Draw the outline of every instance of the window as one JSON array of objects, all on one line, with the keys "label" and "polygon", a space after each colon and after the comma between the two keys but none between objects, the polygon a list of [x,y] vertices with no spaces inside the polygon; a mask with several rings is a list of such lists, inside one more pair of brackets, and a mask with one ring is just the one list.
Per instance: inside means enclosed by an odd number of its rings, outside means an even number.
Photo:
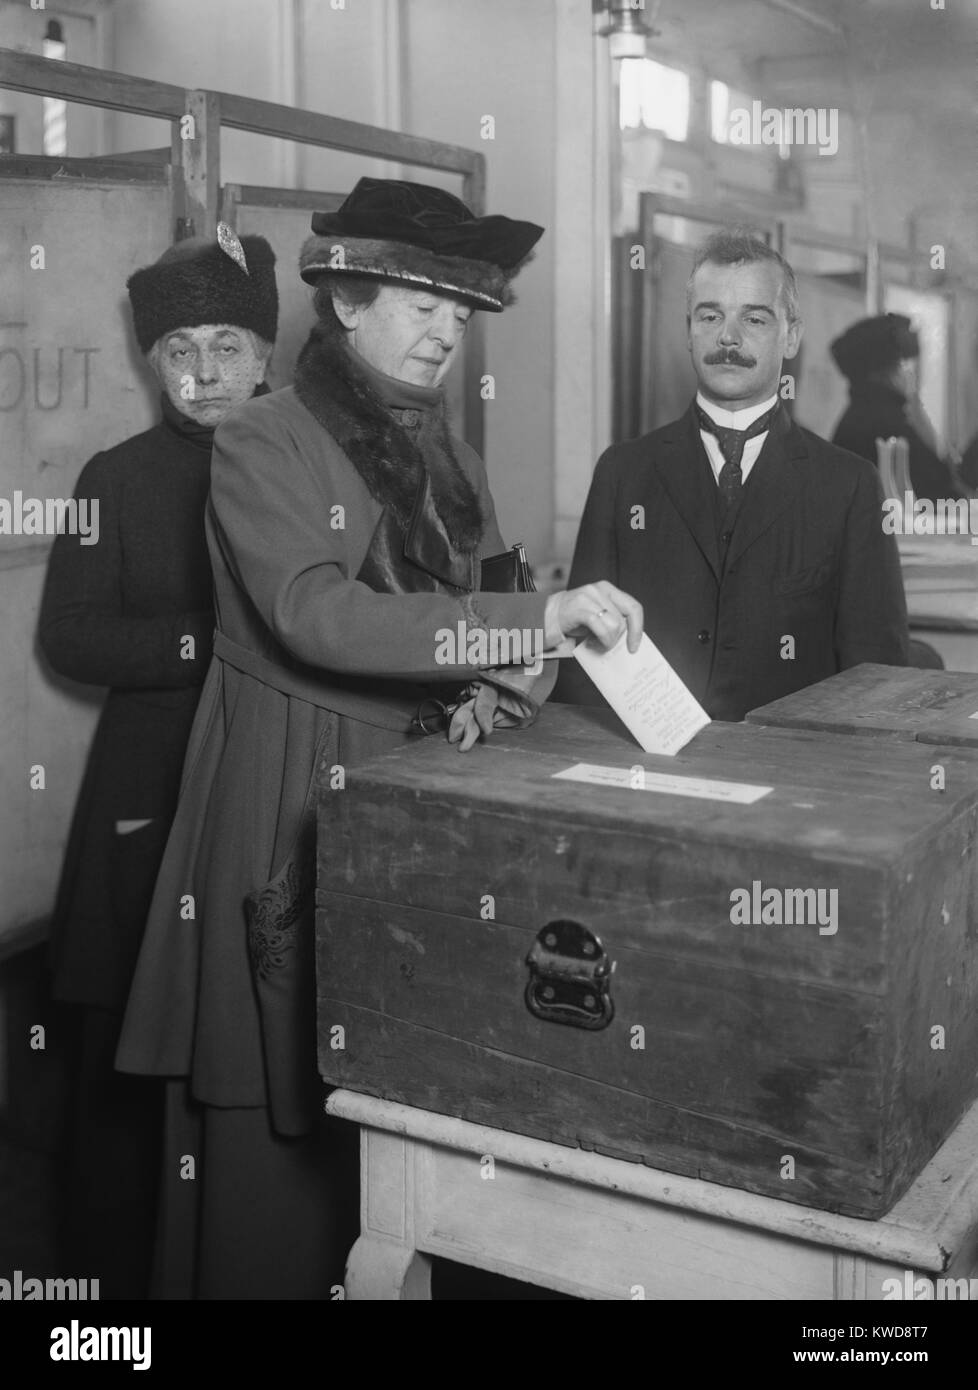
[{"label": "window", "polygon": [[[43,151],[46,156],[67,156],[67,104],[62,100],[50,98],[43,98]],[[48,22],[46,34],[42,44],[43,57],[50,59],[64,60],[66,56],[66,47],[61,26],[55,19]]]},{"label": "window", "polygon": [[687,73],[646,59],[627,59],[620,63],[620,129],[641,128],[659,131],[675,141],[687,140],[690,106],[690,80]]},{"label": "window", "polygon": [[728,143],[730,112],[740,107],[750,109],[751,99],[747,93],[731,88],[723,82],[712,80],[710,84],[710,104],[711,138],[718,143]]},{"label": "window", "polygon": [[[750,94],[713,79],[710,83],[710,118],[712,139],[717,143],[726,144],[731,143],[730,138],[731,119],[734,113],[752,113],[754,99]],[[785,141],[779,118],[780,134],[777,147],[780,157],[787,160],[790,156],[790,145]],[[741,145],[742,148],[760,148],[760,146]]]}]

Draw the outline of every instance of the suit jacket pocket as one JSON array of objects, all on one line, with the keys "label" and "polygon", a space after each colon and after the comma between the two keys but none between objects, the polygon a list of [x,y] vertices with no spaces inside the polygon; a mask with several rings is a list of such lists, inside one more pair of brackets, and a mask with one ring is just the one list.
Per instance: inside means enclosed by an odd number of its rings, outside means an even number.
[{"label": "suit jacket pocket", "polygon": [[835,578],[837,571],[837,562],[834,557],[819,564],[774,580],[771,591],[776,595],[783,597],[796,597],[814,593],[826,586]]}]

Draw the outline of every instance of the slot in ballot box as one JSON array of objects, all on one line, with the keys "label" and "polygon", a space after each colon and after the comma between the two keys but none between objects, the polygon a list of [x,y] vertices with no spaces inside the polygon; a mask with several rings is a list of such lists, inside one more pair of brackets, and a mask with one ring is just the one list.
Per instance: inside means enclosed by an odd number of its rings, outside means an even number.
[{"label": "slot in ballot box", "polygon": [[501,731],[464,756],[440,738],[422,739],[348,773],[345,789],[322,791],[318,833],[317,950],[320,1072],[331,1084],[491,1126],[853,1216],[878,1217],[903,1194],[978,1093],[978,758],[944,749],[948,791],[929,789],[933,749],[897,739],[891,745],[811,731],[713,723],[673,759],[643,754],[610,713],[549,705],[529,730]]}]

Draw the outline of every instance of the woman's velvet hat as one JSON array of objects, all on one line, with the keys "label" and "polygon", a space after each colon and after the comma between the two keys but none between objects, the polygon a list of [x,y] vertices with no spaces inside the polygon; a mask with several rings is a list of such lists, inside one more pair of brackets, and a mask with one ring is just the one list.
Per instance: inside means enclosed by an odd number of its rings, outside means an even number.
[{"label": "woman's velvet hat", "polygon": [[170,246],[154,264],[136,271],[127,282],[137,342],[145,354],[160,337],[178,329],[210,324],[228,324],[252,330],[269,343],[274,343],[277,331],[278,305],[274,252],[265,237],[248,235],[240,239],[224,224],[219,224],[217,241],[189,237]]},{"label": "woman's velvet hat", "polygon": [[443,190],[406,181],[362,178],[338,210],[331,213],[316,212],[312,218],[312,234],[300,254],[300,276],[310,284],[326,273],[367,276],[458,297],[474,306],[498,312],[514,301],[510,284],[543,232],[543,227],[499,215],[476,217],[464,202]]},{"label": "woman's velvet hat", "polygon": [[907,316],[891,313],[859,320],[830,344],[830,351],[840,371],[850,380],[859,380],[874,372],[884,371],[894,366],[902,360],[919,356],[919,341]]}]

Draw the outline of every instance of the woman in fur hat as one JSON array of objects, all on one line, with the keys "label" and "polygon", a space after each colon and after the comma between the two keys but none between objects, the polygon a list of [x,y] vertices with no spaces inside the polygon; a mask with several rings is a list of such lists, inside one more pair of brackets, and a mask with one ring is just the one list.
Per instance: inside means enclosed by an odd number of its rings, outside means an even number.
[{"label": "woman in fur hat", "polygon": [[211,572],[203,528],[214,430],[233,408],[260,391],[278,323],[273,251],[262,237],[236,238],[222,227],[222,238],[233,254],[202,238],[180,242],[128,281],[137,340],[160,384],[162,418],[154,427],[91,458],[80,475],[75,495],[98,502],[99,544],[88,546],[66,532],[54,540],[40,617],[39,642],[53,670],[76,681],[108,689],[74,815],[53,919],[54,996],[77,1006],[78,1033],[68,1162],[67,1269],[100,1280],[101,1297],[146,1297],[153,1243],[163,1099],[159,1083],[122,1076],[114,1070],[114,1054],[151,897],[177,800],[180,770],[211,652],[214,622]]},{"label": "woman in fur hat", "polygon": [[[166,1210],[161,1292],[170,1297],[323,1298],[342,1280],[344,1258],[358,1230],[355,1128],[323,1119],[323,1089],[316,1066],[313,900],[316,796],[339,792],[351,767],[418,736],[418,714],[427,696],[456,707],[449,736],[465,750],[499,721],[524,721],[553,678],[519,675],[519,665],[585,631],[611,645],[627,627],[633,650],[641,635],[641,607],[607,583],[556,595],[480,592],[480,561],[504,550],[482,461],[448,430],[441,387],[476,308],[498,313],[512,298],[510,283],[543,229],[503,217],[478,217],[441,189],[364,178],[336,214],[315,214],[300,273],[315,289],[319,320],[299,359],[294,386],[244,406],[217,431],[208,520],[218,622],[213,663],[191,741],[180,805],[158,884],[119,1052],[124,1069],[189,1078],[181,1097],[171,1088],[165,1158]],[[439,664],[439,632],[462,624],[539,634],[508,672]],[[180,1181],[181,1154],[203,1156],[194,1182]]]}]

